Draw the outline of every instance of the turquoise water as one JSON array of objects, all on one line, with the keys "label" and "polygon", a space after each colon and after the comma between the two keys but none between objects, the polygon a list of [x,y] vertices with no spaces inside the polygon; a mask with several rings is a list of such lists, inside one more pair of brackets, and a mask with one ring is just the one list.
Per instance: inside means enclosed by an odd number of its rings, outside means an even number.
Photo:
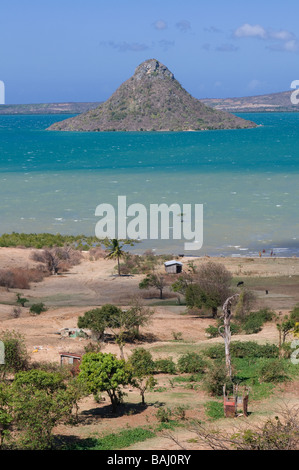
[{"label": "turquoise water", "polygon": [[[268,253],[273,249],[276,254],[286,256],[299,254],[299,226],[298,221],[299,181],[299,113],[242,114],[262,126],[255,129],[177,133],[72,133],[44,131],[49,125],[70,116],[55,115],[29,116],[0,116],[0,232],[45,232],[93,235],[98,218],[94,212],[98,204],[109,203],[116,206],[118,195],[127,195],[127,204],[141,203],[148,207],[152,203],[204,204],[204,242],[201,251],[194,250],[193,255],[211,254],[241,256],[256,254],[264,249]],[[135,248],[140,252],[151,247],[159,252],[183,253],[183,240],[145,240]]]}]

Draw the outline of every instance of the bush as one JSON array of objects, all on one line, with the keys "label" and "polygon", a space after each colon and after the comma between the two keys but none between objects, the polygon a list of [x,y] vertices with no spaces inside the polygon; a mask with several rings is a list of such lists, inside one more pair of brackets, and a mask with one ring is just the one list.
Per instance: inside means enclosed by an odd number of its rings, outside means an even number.
[{"label": "bush", "polygon": [[294,322],[294,324],[297,323],[299,323],[299,305],[296,305],[293,309],[290,314],[290,320]]},{"label": "bush", "polygon": [[204,404],[206,414],[213,420],[217,420],[223,418],[224,416],[224,411],[223,402],[209,401]]},{"label": "bush", "polygon": [[166,408],[160,407],[162,408],[159,408],[156,414],[156,418],[157,418],[159,422],[164,423],[166,423],[170,421],[171,419],[172,413],[170,408]]},{"label": "bush", "polygon": [[[212,326],[214,325],[209,325],[209,327],[205,329],[206,334],[211,338],[214,338],[220,336],[219,329],[219,327],[224,323],[220,322],[222,323],[219,323],[218,327]],[[241,328],[238,324],[234,323],[231,323],[230,326],[231,334],[234,335],[238,334],[241,330]]]},{"label": "bush", "polygon": [[155,371],[156,373],[175,374],[176,372],[176,366],[171,356],[168,358],[155,360]]},{"label": "bush", "polygon": [[129,362],[132,366],[134,373],[135,377],[142,377],[154,374],[155,365],[151,353],[144,348],[136,348],[133,352],[129,360]]},{"label": "bush", "polygon": [[204,360],[203,360],[202,356],[196,353],[186,353],[179,358],[178,363],[178,368],[181,373],[203,373],[206,365]]},{"label": "bush", "polygon": [[246,316],[242,323],[242,326],[246,334],[253,334],[257,333],[261,331],[263,324],[272,320],[275,314],[273,311],[268,308],[263,308],[265,309],[260,309],[259,311],[250,313],[248,316]]},{"label": "bush", "polygon": [[42,313],[43,312],[47,311],[47,309],[44,304],[44,303],[40,302],[42,303],[33,304],[30,308],[30,313],[36,315],[38,315]]},{"label": "bush", "polygon": [[[253,341],[244,342],[236,341],[231,343],[230,348],[231,353],[232,357],[241,358],[278,358],[279,354],[279,347],[273,344],[269,344],[261,345]],[[224,344],[221,344],[209,347],[205,352],[206,355],[212,359],[224,359],[225,354]]]},{"label": "bush", "polygon": [[224,363],[217,361],[213,366],[209,368],[208,372],[205,377],[204,383],[204,387],[207,391],[209,393],[213,396],[223,396],[223,386],[226,385],[227,391],[231,391],[232,387],[232,383],[227,376],[226,367]]},{"label": "bush", "polygon": [[288,378],[285,365],[282,360],[278,359],[273,359],[275,360],[270,360],[266,361],[259,367],[258,371],[258,375],[261,382],[271,383],[284,382]]},{"label": "bush", "polygon": [[211,338],[214,338],[220,336],[218,328],[212,325],[209,325],[209,327],[205,329],[205,333]]},{"label": "bush", "polygon": [[263,322],[260,318],[254,317],[249,317],[243,325],[243,328],[246,334],[255,334],[262,330]]},{"label": "bush", "polygon": [[16,331],[5,330],[0,332],[0,341],[4,342],[5,358],[5,363],[2,365],[0,365],[0,378],[4,378],[6,374],[11,372],[15,373],[20,371],[27,370],[29,365],[29,358],[28,356],[24,337]]}]

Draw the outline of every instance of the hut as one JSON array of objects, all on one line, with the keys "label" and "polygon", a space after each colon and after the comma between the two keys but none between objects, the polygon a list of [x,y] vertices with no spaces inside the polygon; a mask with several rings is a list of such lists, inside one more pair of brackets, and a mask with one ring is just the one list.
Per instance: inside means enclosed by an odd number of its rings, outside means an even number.
[{"label": "hut", "polygon": [[164,263],[165,269],[167,273],[175,274],[183,272],[182,271],[183,264],[180,262],[176,260],[172,260]]},{"label": "hut", "polygon": [[60,352],[60,365],[69,365],[74,366],[70,369],[75,376],[79,371],[79,366],[82,358],[81,354],[66,352]]}]

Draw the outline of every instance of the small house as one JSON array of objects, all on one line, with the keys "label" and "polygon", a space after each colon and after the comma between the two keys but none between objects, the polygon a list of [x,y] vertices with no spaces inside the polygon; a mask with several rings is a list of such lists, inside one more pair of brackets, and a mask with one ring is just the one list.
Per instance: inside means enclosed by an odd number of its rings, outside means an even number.
[{"label": "small house", "polygon": [[172,260],[164,263],[165,269],[167,273],[175,274],[180,273],[182,272],[183,264],[180,262],[176,260]]}]

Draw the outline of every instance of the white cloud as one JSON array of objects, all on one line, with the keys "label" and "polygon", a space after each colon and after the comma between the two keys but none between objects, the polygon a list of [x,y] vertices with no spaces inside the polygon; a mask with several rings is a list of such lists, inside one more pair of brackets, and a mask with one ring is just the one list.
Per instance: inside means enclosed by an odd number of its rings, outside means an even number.
[{"label": "white cloud", "polygon": [[269,31],[268,35],[270,36],[268,37],[275,39],[285,41],[287,41],[294,38],[295,37],[294,34],[288,31],[284,30],[280,30],[278,31]]},{"label": "white cloud", "polygon": [[266,29],[260,25],[251,25],[247,23],[240,27],[235,30],[234,35],[235,38],[257,38],[262,39],[270,43],[276,41],[276,43],[267,46],[268,49],[273,51],[292,52],[299,52],[299,42],[295,35],[291,32],[286,30],[282,30]]},{"label": "white cloud", "polygon": [[155,21],[153,24],[154,28],[157,30],[163,30],[167,29],[167,23],[163,20],[162,19]]},{"label": "white cloud", "polygon": [[275,44],[268,46],[268,50],[269,49],[273,51],[288,52],[296,53],[299,52],[299,41],[295,39],[293,39],[283,43]]},{"label": "white cloud", "polygon": [[240,27],[234,32],[234,36],[238,38],[247,37],[255,37],[259,38],[264,39],[267,37],[267,33],[265,29],[262,26],[258,25],[251,25],[247,23]]}]

